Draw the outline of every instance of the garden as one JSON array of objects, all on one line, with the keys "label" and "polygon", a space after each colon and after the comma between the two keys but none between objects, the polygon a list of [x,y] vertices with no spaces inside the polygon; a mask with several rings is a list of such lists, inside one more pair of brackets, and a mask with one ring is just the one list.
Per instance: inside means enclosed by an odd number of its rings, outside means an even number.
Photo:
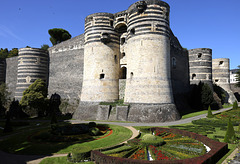
[{"label": "garden", "polygon": [[143,160],[171,160],[184,159],[196,157],[203,155],[207,152],[206,148],[203,143],[191,138],[163,130],[157,129],[153,132],[149,129],[145,129],[145,131],[141,132],[141,136],[132,140],[128,141],[128,143],[112,149],[102,149],[101,152],[110,156],[117,157],[134,159]]}]

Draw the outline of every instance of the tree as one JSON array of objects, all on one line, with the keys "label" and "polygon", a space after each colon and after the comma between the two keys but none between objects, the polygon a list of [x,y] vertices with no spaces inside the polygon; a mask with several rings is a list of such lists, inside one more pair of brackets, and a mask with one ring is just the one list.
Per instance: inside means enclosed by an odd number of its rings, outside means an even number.
[{"label": "tree", "polygon": [[1,47],[0,54],[0,58],[4,58],[3,59],[7,58],[8,54],[8,49],[7,48],[3,49]]},{"label": "tree", "polygon": [[4,59],[7,58],[13,57],[18,55],[18,49],[17,48],[13,48],[13,49],[9,51],[7,48],[3,49],[1,47],[0,52],[0,58]]},{"label": "tree", "polygon": [[7,91],[7,87],[5,83],[1,83],[0,86],[0,106],[3,107],[7,102],[8,104],[9,98],[9,94],[11,94]]},{"label": "tree", "polygon": [[239,87],[240,87],[240,66],[239,64],[237,73],[236,78],[236,82],[237,80],[236,86]]},{"label": "tree", "polygon": [[238,109],[238,104],[236,100],[233,104],[233,108],[231,109]]},{"label": "tree", "polygon": [[66,30],[59,28],[52,28],[54,29],[49,29],[48,32],[51,37],[50,38],[51,43],[54,45],[55,45],[63,41],[70,39],[71,37],[70,33]]},{"label": "tree", "polygon": [[213,98],[213,93],[211,89],[208,84],[204,83],[203,83],[201,87],[201,103],[203,107],[203,109],[207,109],[210,104],[212,104],[214,99]]},{"label": "tree", "polygon": [[207,118],[213,118],[215,116],[212,114],[211,107],[209,105],[208,110]]},{"label": "tree", "polygon": [[[44,112],[45,112],[48,105],[47,92],[47,87],[46,83],[42,80],[41,79],[37,79],[34,83],[29,86],[23,93],[23,96],[20,102],[20,104],[25,110],[25,112],[32,116],[37,114],[39,116],[43,116]],[[28,110],[30,107],[30,111]]]},{"label": "tree", "polygon": [[16,56],[18,56],[18,49],[17,48],[13,48],[10,52],[9,50],[8,58]]},{"label": "tree", "polygon": [[233,126],[233,125],[230,118],[229,118],[227,130],[224,138],[224,142],[229,143],[231,143],[236,140],[235,132]]},{"label": "tree", "polygon": [[48,50],[49,46],[50,45],[44,44],[41,46],[41,49],[46,50]]}]

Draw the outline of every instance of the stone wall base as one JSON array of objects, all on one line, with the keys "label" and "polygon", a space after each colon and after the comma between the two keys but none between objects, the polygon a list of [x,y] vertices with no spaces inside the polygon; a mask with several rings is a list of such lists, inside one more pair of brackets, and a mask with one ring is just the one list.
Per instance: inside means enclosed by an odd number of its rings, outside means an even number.
[{"label": "stone wall base", "polygon": [[119,121],[123,121],[144,122],[148,123],[155,122],[163,122],[174,121],[180,119],[180,116],[174,104],[131,104],[128,106],[122,106],[112,107],[109,105],[100,105],[97,103],[88,103],[80,102],[78,109],[74,112],[73,119],[88,120],[100,120]]}]

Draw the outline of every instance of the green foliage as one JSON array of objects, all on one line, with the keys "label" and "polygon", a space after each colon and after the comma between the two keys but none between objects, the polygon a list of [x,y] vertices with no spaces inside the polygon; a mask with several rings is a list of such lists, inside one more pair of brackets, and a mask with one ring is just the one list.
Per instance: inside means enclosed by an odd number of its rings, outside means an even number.
[{"label": "green foliage", "polygon": [[89,126],[90,128],[95,127],[96,127],[97,124],[94,122],[89,122]]},{"label": "green foliage", "polygon": [[204,110],[205,109],[211,104],[212,104],[213,100],[213,93],[211,89],[208,84],[206,84],[204,83],[202,87],[201,94],[201,102],[203,106]]},{"label": "green foliage", "polygon": [[233,104],[233,108],[231,109],[236,109],[234,110],[238,109],[238,102],[236,100]]},{"label": "green foliage", "polygon": [[91,128],[89,130],[89,134],[93,136],[97,136],[100,132],[100,130],[96,127]]},{"label": "green foliage", "polygon": [[239,87],[240,87],[240,66],[239,64],[237,73],[236,78],[236,82],[237,80],[236,86]]},{"label": "green foliage", "polygon": [[65,30],[60,28],[52,28],[54,29],[49,29],[48,32],[51,37],[50,38],[51,43],[54,45],[55,45],[62,42],[63,41],[67,40],[71,38],[71,36],[68,31]]},{"label": "green foliage", "polygon": [[142,141],[141,142],[143,146],[147,146],[151,145],[155,146],[159,146],[163,145],[164,141],[161,137],[152,135],[153,134],[146,134],[142,137]]},{"label": "green foliage", "polygon": [[50,45],[44,44],[41,46],[41,49],[46,50],[48,50],[49,46]]},{"label": "green foliage", "polygon": [[[20,102],[20,104],[23,108],[27,109],[28,106],[31,109],[29,110],[36,109],[37,111],[39,116],[43,114],[44,113],[46,109],[48,104],[47,93],[47,87],[46,83],[42,80],[41,79],[37,79],[34,83],[29,86],[23,93],[23,96]],[[28,113],[27,110],[26,112]]]},{"label": "green foliage", "polygon": [[229,143],[231,143],[236,140],[235,132],[233,126],[233,125],[230,118],[229,118],[227,130],[224,138],[224,142]]},{"label": "green foliage", "polygon": [[191,98],[190,102],[191,106],[195,109],[202,110],[207,110],[209,105],[211,105],[213,102],[214,104],[213,93],[211,89],[208,84],[206,84],[201,82],[200,81],[198,85],[193,85],[191,96]]},{"label": "green foliage", "polygon": [[9,98],[9,94],[11,94],[7,91],[7,87],[5,83],[1,83],[0,86],[0,108],[4,107],[10,100]]},{"label": "green foliage", "polygon": [[7,48],[3,49],[1,47],[0,52],[0,58],[4,59],[7,58],[13,57],[18,55],[18,49],[17,48],[13,48],[13,49],[9,51]]},{"label": "green foliage", "polygon": [[213,118],[214,116],[212,113],[210,105],[208,108],[208,112],[207,117],[209,118]]},{"label": "green foliage", "polygon": [[72,162],[80,162],[85,160],[89,160],[91,155],[91,147],[83,146],[79,147],[77,147],[72,149],[72,156],[70,155],[68,155],[68,159]]}]

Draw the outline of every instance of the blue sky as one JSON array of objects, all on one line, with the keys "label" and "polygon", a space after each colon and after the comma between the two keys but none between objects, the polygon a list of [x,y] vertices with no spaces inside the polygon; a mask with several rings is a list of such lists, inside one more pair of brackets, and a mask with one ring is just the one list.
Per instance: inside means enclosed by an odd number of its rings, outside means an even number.
[{"label": "blue sky", "polygon": [[[73,37],[84,33],[84,19],[87,15],[98,12],[106,12],[115,13],[127,9],[131,4],[136,2],[138,0],[90,0],[86,1],[80,0],[1,0],[0,20],[0,48],[6,48],[10,49],[15,48],[22,48],[27,46],[39,48],[44,44],[52,45],[49,39],[48,29],[55,28],[62,28],[68,30]],[[172,30],[179,40],[182,46],[189,49],[198,48],[213,48],[213,58],[230,58],[230,68],[233,69],[240,65],[240,41],[239,43],[240,33],[239,31],[240,27],[240,0],[165,0],[170,6],[170,25]]]}]

